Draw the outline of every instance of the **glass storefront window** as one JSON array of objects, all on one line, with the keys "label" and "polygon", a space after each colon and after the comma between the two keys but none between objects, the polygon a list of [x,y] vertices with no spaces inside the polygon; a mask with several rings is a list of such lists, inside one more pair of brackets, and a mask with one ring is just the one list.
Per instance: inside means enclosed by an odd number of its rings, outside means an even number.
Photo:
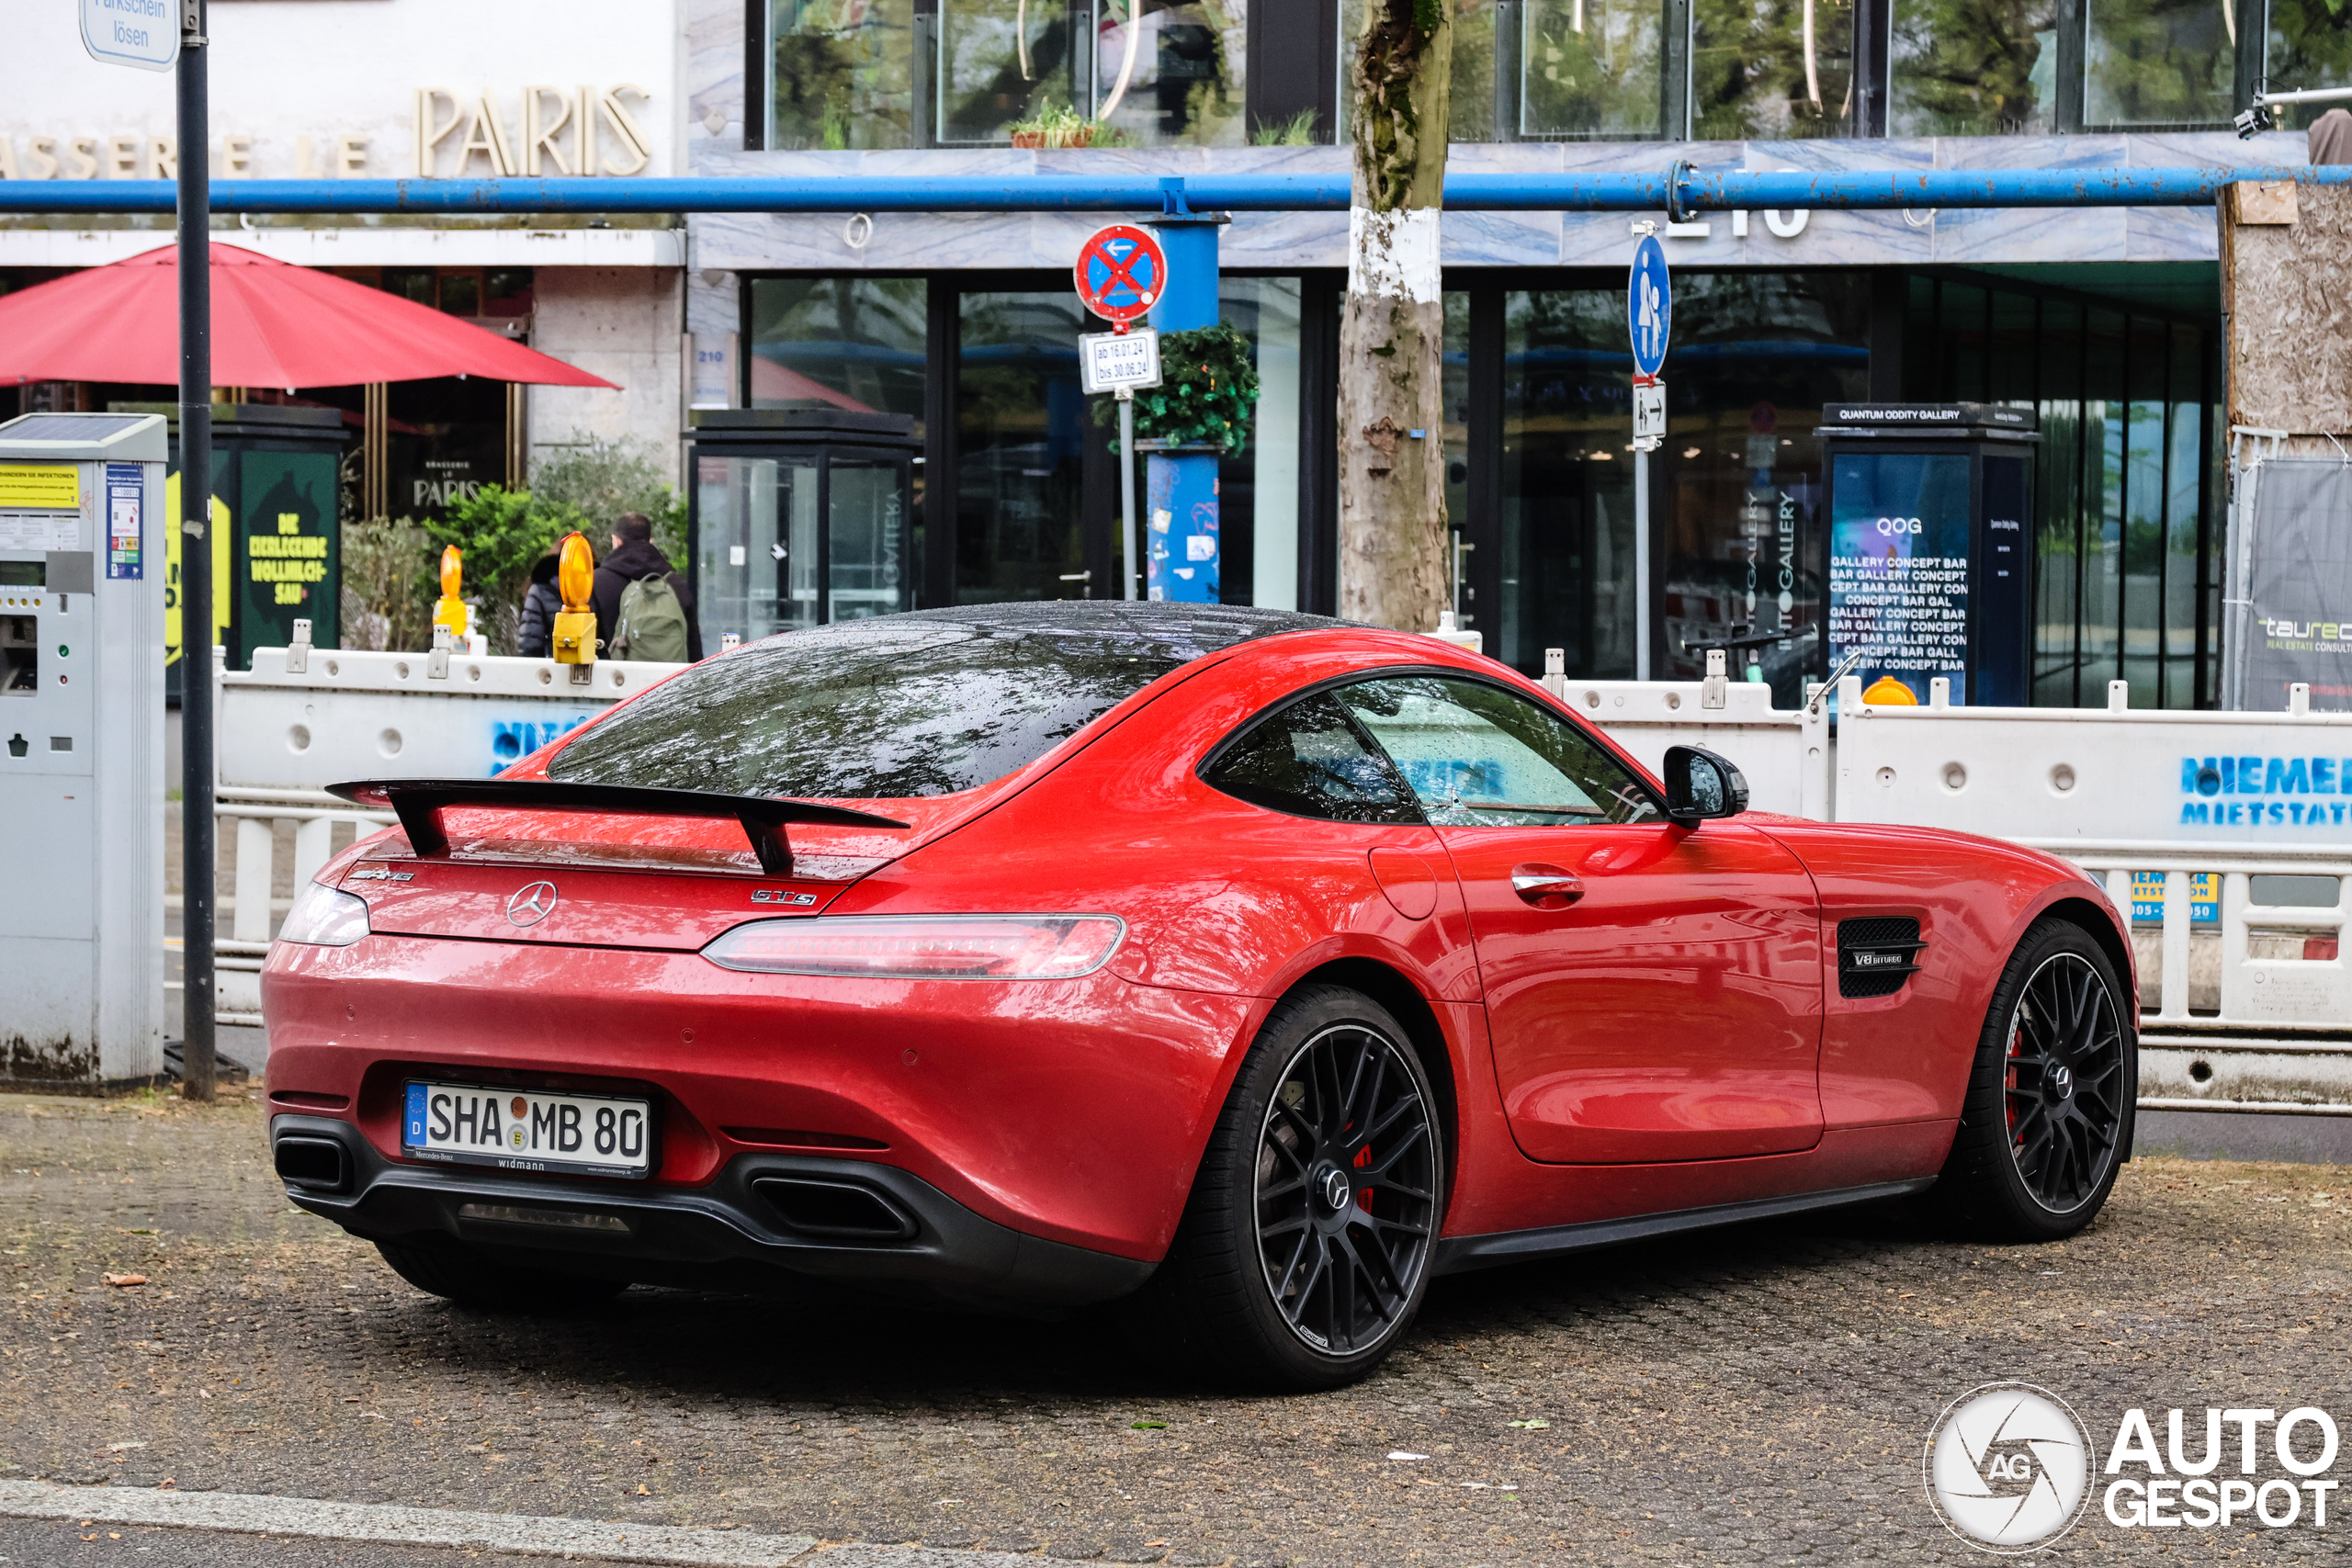
[{"label": "glass storefront window", "polygon": [[1704,674],[1705,658],[1690,645],[1722,640],[1745,626],[1751,636],[1785,631],[1790,640],[1729,658],[1733,678],[1760,678],[1773,687],[1778,706],[1795,706],[1804,682],[1823,669],[1822,455],[1815,431],[1823,404],[1867,395],[1868,284],[1854,273],[1718,273],[1677,279],[1677,343],[1668,369],[1669,433],[1653,470],[1654,525],[1664,542],[1661,677],[1685,680]]},{"label": "glass storefront window", "polygon": [[756,278],[751,283],[748,305],[747,405],[755,408],[833,407],[856,412],[907,414],[922,429],[926,372],[926,285],[922,278],[835,276]]},{"label": "glass storefront window", "polygon": [[1891,50],[1889,133],[1898,137],[2047,135],[2055,131],[2058,0],[1894,0]]},{"label": "glass storefront window", "polygon": [[912,145],[914,94],[914,0],[770,0],[766,87],[770,112],[764,145],[773,150],[830,150],[901,148]]},{"label": "glass storefront window", "polygon": [[1852,70],[1853,0],[1694,0],[1691,80],[1693,134],[1698,140],[1787,140],[1849,136],[1855,122]]},{"label": "glass storefront window", "polygon": [[1102,438],[1088,421],[1079,369],[1077,336],[1099,326],[1067,288],[1037,291],[969,291],[960,295],[956,432],[956,593],[958,604],[1081,597],[1079,584],[1062,581],[1087,570],[1081,525],[1082,443]]},{"label": "glass storefront window", "polygon": [[1469,522],[1468,475],[1471,412],[1470,378],[1469,292],[1449,289],[1442,294],[1443,320],[1441,359],[1442,449],[1445,466],[1444,495],[1449,528],[1449,542],[1455,553],[1449,562],[1451,600],[1463,630],[1481,626],[1467,559],[1460,548]]},{"label": "glass storefront window", "polygon": [[[2267,43],[2267,85],[2273,91],[2352,85],[2352,10],[2340,0],[2269,0]],[[2274,111],[2280,127],[2302,130],[2325,110],[2345,105],[2321,103],[2284,106]]]},{"label": "glass storefront window", "polygon": [[695,548],[699,615],[707,642],[730,630],[749,639],[791,629],[910,609],[911,575],[907,563],[909,457],[904,454],[852,447],[734,453],[698,452],[695,461]]},{"label": "glass storefront window", "polygon": [[2170,327],[2169,429],[2165,457],[2165,472],[2162,706],[2194,707],[2202,495],[2203,408],[2199,400],[2202,374],[2199,336],[2191,327]]},{"label": "glass storefront window", "polygon": [[1250,342],[1261,386],[1247,447],[1220,463],[1221,585],[1224,602],[1296,609],[1299,547],[1299,479],[1301,454],[1301,283],[1296,277],[1224,277],[1220,284],[1220,317]]},{"label": "glass storefront window", "polygon": [[1032,118],[1049,107],[1067,109],[1090,98],[1091,12],[1086,6],[1070,6],[1062,0],[942,0],[939,17],[939,143],[946,145],[1007,142],[1012,123]]},{"label": "glass storefront window", "polygon": [[1522,0],[1521,134],[1530,140],[1651,136],[1662,135],[1662,6],[1657,0]]},{"label": "glass storefront window", "polygon": [[828,464],[825,607],[829,622],[893,614],[906,607],[905,533],[901,465],[897,459],[835,457]]},{"label": "glass storefront window", "polygon": [[1244,145],[1248,0],[1096,0],[1093,17],[1095,39],[1093,72],[1095,118],[1115,130],[1120,145]]},{"label": "glass storefront window", "polygon": [[731,630],[748,639],[820,623],[816,567],[819,559],[817,459],[810,457],[701,457],[696,463],[698,612],[707,640]]},{"label": "glass storefront window", "polygon": [[2080,374],[2083,358],[2082,309],[2070,301],[2040,300],[2038,386],[2041,433],[2037,486],[2041,516],[2036,564],[2033,702],[2036,705],[2075,705],[2078,666],[2077,626],[2084,580],[2081,526],[2081,455],[2084,420]]},{"label": "glass storefront window", "polygon": [[2228,0],[2086,0],[2084,120],[2092,127],[2226,125],[2234,112],[2235,19]]},{"label": "glass storefront window", "polygon": [[1521,670],[1541,670],[1545,648],[1563,648],[1569,675],[1629,679],[1634,671],[1633,490],[1630,463],[1630,366],[1622,289],[1511,291],[1505,295],[1498,604],[1479,626],[1489,633],[1493,656]]}]

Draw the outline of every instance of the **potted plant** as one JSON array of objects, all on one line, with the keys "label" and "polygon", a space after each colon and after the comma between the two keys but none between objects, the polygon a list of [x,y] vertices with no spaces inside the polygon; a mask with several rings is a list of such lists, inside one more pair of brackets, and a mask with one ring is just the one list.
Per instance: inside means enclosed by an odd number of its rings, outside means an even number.
[{"label": "potted plant", "polygon": [[1034,117],[1015,122],[1010,127],[1011,145],[1017,149],[1049,149],[1080,148],[1110,144],[1113,132],[1095,122],[1085,119],[1068,105],[1045,104]]}]

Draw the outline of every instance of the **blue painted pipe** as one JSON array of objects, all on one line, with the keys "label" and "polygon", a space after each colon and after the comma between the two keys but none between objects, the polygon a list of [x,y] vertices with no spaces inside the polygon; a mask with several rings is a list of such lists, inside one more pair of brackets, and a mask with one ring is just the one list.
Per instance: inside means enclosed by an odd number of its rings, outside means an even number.
[{"label": "blue painted pipe", "polygon": [[[840,213],[906,211],[1091,211],[1180,215],[1199,211],[1340,211],[1349,206],[1349,179],[1335,174],[1076,177],[1055,175],[589,178],[214,180],[209,186],[214,211],[233,214]],[[1700,170],[1681,163],[1665,174],[1452,174],[1446,181],[1445,206],[1462,210],[1694,211],[1723,209],[1860,209],[2212,205],[2222,186],[2243,180],[2285,180],[2309,185],[2352,185],[2349,166],[1860,170],[1784,173]],[[35,214],[168,213],[175,209],[172,181],[0,180],[0,212]]]}]

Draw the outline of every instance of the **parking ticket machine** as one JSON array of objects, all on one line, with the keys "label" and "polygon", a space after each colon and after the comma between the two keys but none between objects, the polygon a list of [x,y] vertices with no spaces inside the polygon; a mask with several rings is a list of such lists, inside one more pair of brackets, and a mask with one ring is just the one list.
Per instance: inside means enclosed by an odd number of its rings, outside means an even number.
[{"label": "parking ticket machine", "polygon": [[153,1079],[164,1070],[164,562],[165,422],[153,414],[35,413],[0,424],[0,1078],[15,1084],[121,1084]]}]

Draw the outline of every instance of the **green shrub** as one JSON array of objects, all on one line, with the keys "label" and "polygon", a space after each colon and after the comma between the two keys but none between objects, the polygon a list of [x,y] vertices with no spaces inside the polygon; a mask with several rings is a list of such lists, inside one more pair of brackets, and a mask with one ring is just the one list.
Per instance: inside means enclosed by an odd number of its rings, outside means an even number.
[{"label": "green shrub", "polygon": [[[1162,384],[1134,394],[1136,438],[1191,445],[1216,445],[1230,455],[1241,451],[1249,440],[1250,416],[1261,389],[1249,343],[1232,325],[1221,321],[1205,327],[1159,335]],[[1103,395],[1096,400],[1094,416],[1098,424],[1115,425],[1115,400]]]},{"label": "green shrub", "polygon": [[680,572],[687,570],[684,502],[668,481],[665,468],[648,449],[632,442],[587,436],[551,449],[533,465],[529,492],[551,507],[569,507],[594,523],[583,528],[601,555],[607,549],[613,521],[627,512],[640,512],[653,523],[653,543]]}]

